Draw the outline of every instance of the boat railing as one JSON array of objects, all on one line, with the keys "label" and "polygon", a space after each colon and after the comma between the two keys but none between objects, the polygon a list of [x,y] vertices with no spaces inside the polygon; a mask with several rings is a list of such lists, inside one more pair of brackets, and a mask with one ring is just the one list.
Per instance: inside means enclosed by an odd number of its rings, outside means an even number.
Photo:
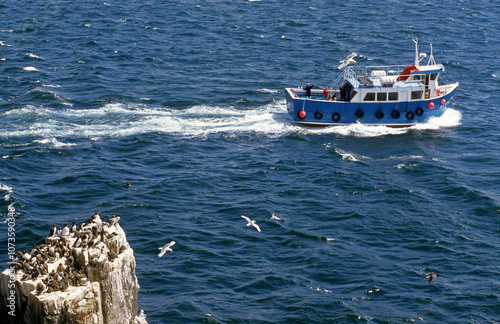
[{"label": "boat railing", "polygon": [[383,71],[388,75],[400,75],[406,67],[406,65],[384,65],[382,66],[367,66],[363,68],[363,70],[362,74],[369,76],[370,76],[373,71]]},{"label": "boat railing", "polygon": [[346,81],[350,82],[354,87],[359,87],[359,83],[357,79],[357,74],[349,65],[337,78],[333,83],[330,88],[330,90],[335,90],[337,89]]}]

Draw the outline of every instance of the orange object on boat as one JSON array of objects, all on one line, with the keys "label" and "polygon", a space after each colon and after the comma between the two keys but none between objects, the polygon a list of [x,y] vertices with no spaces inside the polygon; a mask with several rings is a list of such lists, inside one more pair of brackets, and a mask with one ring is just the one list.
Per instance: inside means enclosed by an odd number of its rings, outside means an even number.
[{"label": "orange object on boat", "polygon": [[408,65],[399,76],[397,79],[397,81],[405,81],[409,76],[412,71],[418,71],[419,69],[414,65]]}]

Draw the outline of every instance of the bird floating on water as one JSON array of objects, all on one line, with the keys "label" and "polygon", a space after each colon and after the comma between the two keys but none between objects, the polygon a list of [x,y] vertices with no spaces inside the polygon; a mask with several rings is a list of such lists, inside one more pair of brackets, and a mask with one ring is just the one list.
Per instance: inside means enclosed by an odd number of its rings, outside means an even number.
[{"label": "bird floating on water", "polygon": [[248,221],[247,226],[251,226],[250,225],[256,228],[258,232],[261,232],[261,230],[259,226],[257,225],[255,221],[250,219],[249,217],[242,215],[241,216],[241,217]]},{"label": "bird floating on water", "polygon": [[429,279],[428,283],[430,284],[433,280],[434,279],[439,276],[440,276],[440,274],[436,274],[433,272],[431,272],[425,275],[426,278],[430,278]]},{"label": "bird floating on water", "polygon": [[341,64],[339,65],[337,69],[339,70],[343,68],[352,63],[356,63],[356,62],[353,58],[357,56],[357,53],[354,53],[354,52],[349,55],[343,60],[340,61]]},{"label": "bird floating on water", "polygon": [[161,257],[168,251],[172,253],[174,251],[170,248],[176,243],[175,241],[171,241],[171,242],[167,244],[162,247],[159,248],[160,252],[158,255],[158,257]]},{"label": "bird floating on water", "polygon": [[132,184],[128,182],[126,182],[125,187],[124,185],[125,189],[126,189],[130,188]]}]

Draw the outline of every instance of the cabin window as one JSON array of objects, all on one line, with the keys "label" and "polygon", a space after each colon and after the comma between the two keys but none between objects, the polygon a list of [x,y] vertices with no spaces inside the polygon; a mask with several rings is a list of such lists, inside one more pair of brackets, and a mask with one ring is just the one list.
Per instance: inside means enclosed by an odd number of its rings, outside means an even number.
[{"label": "cabin window", "polygon": [[397,101],[398,99],[398,92],[389,92],[389,100],[392,101]]},{"label": "cabin window", "polygon": [[439,75],[439,73],[433,73],[430,75],[430,79],[433,81],[437,79]]},{"label": "cabin window", "polygon": [[417,100],[422,98],[423,91],[412,91],[411,94],[411,99],[413,100]]},{"label": "cabin window", "polygon": [[386,101],[387,99],[387,93],[383,92],[379,92],[381,93],[377,93],[377,101]]},{"label": "cabin window", "polygon": [[364,98],[364,101],[375,101],[375,93],[369,92],[367,93],[366,94]]}]

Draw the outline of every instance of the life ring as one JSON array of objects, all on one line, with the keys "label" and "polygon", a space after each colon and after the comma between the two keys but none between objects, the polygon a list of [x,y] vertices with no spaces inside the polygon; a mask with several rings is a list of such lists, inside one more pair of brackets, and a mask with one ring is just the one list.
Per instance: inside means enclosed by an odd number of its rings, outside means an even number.
[{"label": "life ring", "polygon": [[398,119],[400,116],[400,112],[397,110],[393,110],[391,113],[392,118],[394,119]]},{"label": "life ring", "polygon": [[315,118],[319,120],[323,118],[323,114],[319,111],[317,111],[314,116],[315,116]]},{"label": "life ring", "polygon": [[297,115],[299,119],[304,119],[306,116],[306,112],[304,110],[300,110],[302,111],[299,111]]},{"label": "life ring", "polygon": [[335,122],[338,122],[341,118],[340,114],[336,113],[335,112],[332,116],[332,120]]},{"label": "life ring", "polygon": [[411,121],[412,120],[414,119],[415,115],[413,112],[409,111],[406,115],[407,120]]},{"label": "life ring", "polygon": [[418,107],[415,111],[416,116],[420,117],[421,116],[423,115],[424,111],[422,107]]},{"label": "life ring", "polygon": [[376,112],[375,115],[378,120],[379,118],[379,120],[384,118],[384,113],[380,110]]},{"label": "life ring", "polygon": [[364,117],[364,113],[363,110],[359,109],[355,112],[355,116],[359,119],[363,118]]}]

